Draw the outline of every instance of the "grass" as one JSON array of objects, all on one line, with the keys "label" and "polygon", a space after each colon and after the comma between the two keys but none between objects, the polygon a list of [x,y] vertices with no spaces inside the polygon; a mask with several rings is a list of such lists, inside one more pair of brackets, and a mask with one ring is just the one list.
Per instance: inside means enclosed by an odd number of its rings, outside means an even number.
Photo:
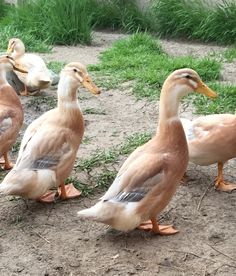
[{"label": "grass", "polygon": [[6,49],[7,41],[12,37],[18,37],[23,40],[29,51],[42,52],[46,52],[50,51],[52,45],[58,44],[61,45],[90,44],[92,40],[92,33],[95,29],[104,28],[118,29],[129,33],[133,33],[139,31],[148,31],[166,37],[198,39],[205,41],[211,41],[219,43],[230,44],[236,43],[236,3],[233,1],[224,1],[223,4],[219,4],[214,7],[208,6],[201,0],[153,0],[147,8],[141,10],[137,4],[136,0],[82,0],[78,1],[70,0],[54,0],[50,1],[38,0],[33,1],[27,0],[23,1],[16,7],[10,7],[5,5],[3,0],[0,0],[0,50]]},{"label": "grass", "polygon": [[5,15],[6,11],[6,5],[4,0],[0,0],[0,19]]},{"label": "grass", "polygon": [[77,189],[81,191],[83,196],[86,197],[95,194],[95,192],[100,191],[104,191],[110,186],[114,179],[117,173],[115,170],[106,170],[106,169],[97,175],[93,177],[92,176],[91,182],[96,183],[93,185],[89,185],[78,180],[79,179],[75,176],[73,176],[69,177],[66,181],[66,185],[68,183],[73,183],[73,184]]},{"label": "grass", "polygon": [[149,18],[144,12],[140,10],[136,0],[99,0],[99,4],[96,8],[94,13],[94,17],[93,21],[95,26],[98,28],[105,28],[120,29],[125,31],[129,33],[134,32],[138,30],[146,30],[150,23]]},{"label": "grass", "polygon": [[121,29],[130,32],[147,28],[147,17],[145,17],[138,7],[135,0],[131,0],[127,1],[123,0],[100,0],[99,2],[95,0],[82,0],[78,1],[70,0],[58,0],[46,1],[42,0],[28,1],[23,1],[16,7],[8,8],[6,13],[3,0],[0,0],[0,24],[0,48],[5,49],[8,40],[12,37],[18,37],[22,39],[30,51],[44,52],[50,50],[50,45],[74,45],[79,43],[86,44],[91,44],[93,28],[106,28]]},{"label": "grass", "polygon": [[95,108],[87,108],[83,110],[83,113],[84,115],[89,114],[104,115],[106,115],[106,112],[104,110],[100,110]]},{"label": "grass", "polygon": [[121,83],[132,80],[134,81],[133,86],[133,91],[137,98],[147,97],[153,99],[158,98],[162,84],[168,75],[174,70],[180,68],[189,67],[195,70],[199,73],[203,80],[208,81],[218,80],[220,74],[221,64],[215,58],[195,58],[190,56],[178,57],[172,57],[167,55],[162,49],[158,40],[145,33],[137,33],[126,39],[120,40],[114,43],[112,47],[104,52],[100,57],[100,62],[98,65],[90,66],[90,70],[95,71],[98,77],[104,76],[105,81],[101,83],[106,89],[119,87]]},{"label": "grass", "polygon": [[[81,182],[77,180],[77,177],[69,177],[66,183],[72,183],[80,190],[81,190],[83,195],[86,196],[93,194],[98,190],[103,191],[107,189],[111,184],[116,176],[117,172],[114,168],[112,170],[108,170],[106,166],[107,164],[113,165],[119,160],[120,156],[124,156],[129,154],[134,151],[137,147],[142,145],[151,139],[151,134],[147,133],[137,133],[132,135],[125,140],[125,142],[118,146],[111,148],[107,151],[98,151],[94,153],[91,157],[83,160],[80,160],[78,165],[75,168],[75,172],[79,170],[85,171],[89,173],[90,177],[91,185],[86,184]],[[90,173],[92,170],[97,168],[101,169],[101,172],[97,173],[93,176]]]},{"label": "grass", "polygon": [[225,51],[223,55],[227,62],[233,62],[234,59],[236,59],[236,46],[231,46],[233,47],[230,47]]},{"label": "grass", "polygon": [[80,160],[78,165],[76,167],[81,169],[82,170],[91,171],[93,168],[107,164],[115,163],[118,159],[120,155],[126,155],[130,153],[136,149],[137,147],[142,145],[151,139],[151,135],[147,133],[138,133],[140,134],[135,134],[127,138],[125,142],[119,146],[117,146],[107,151],[98,151],[95,153],[89,158],[88,159]]},{"label": "grass", "polygon": [[225,1],[214,5],[210,4],[208,5],[206,1],[198,0],[187,0],[189,1],[181,0],[154,0],[150,8],[149,7],[150,18],[152,18],[152,25],[150,26],[154,32],[166,37],[197,39],[204,41],[210,41],[225,44],[232,44],[236,42],[236,3],[233,1]]},{"label": "grass", "polygon": [[47,63],[47,68],[53,71],[54,73],[59,74],[64,66],[66,65],[66,63],[61,61],[51,61]]},{"label": "grass", "polygon": [[194,104],[196,108],[196,113],[205,115],[219,113],[235,113],[236,109],[236,86],[217,83],[210,83],[209,85],[213,90],[217,92],[218,96],[216,99],[210,101],[205,97],[195,97],[193,101]]}]

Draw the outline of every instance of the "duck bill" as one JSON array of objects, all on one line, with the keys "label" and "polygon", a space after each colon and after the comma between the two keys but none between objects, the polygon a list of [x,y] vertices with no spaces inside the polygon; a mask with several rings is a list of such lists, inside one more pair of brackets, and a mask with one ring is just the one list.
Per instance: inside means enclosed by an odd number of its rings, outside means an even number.
[{"label": "duck bill", "polygon": [[197,85],[199,86],[195,89],[196,92],[204,95],[211,98],[216,98],[217,96],[218,95],[205,84],[206,83],[201,82]]},{"label": "duck bill", "polygon": [[13,47],[9,46],[7,49],[7,54],[9,54],[13,53]]},{"label": "duck bill", "polygon": [[82,85],[87,89],[93,94],[97,95],[101,93],[100,89],[95,85],[89,76],[88,76],[84,78],[82,82]]}]

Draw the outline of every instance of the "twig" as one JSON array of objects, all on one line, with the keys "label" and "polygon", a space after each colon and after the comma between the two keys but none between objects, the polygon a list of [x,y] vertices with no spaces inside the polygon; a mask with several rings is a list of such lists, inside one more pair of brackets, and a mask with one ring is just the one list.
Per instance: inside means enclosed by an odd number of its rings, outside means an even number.
[{"label": "twig", "polygon": [[43,236],[39,233],[34,231],[34,233],[44,240],[45,241],[50,244],[50,241],[48,240]]},{"label": "twig", "polygon": [[200,200],[197,207],[197,210],[198,212],[201,206],[201,202],[202,204],[203,199],[208,191],[212,185],[212,183],[210,183],[207,188],[204,192],[200,199]]},{"label": "twig", "polygon": [[234,258],[233,258],[224,253],[210,245],[210,244],[207,243],[207,245],[217,252],[226,257],[234,261],[235,263],[236,261]]}]

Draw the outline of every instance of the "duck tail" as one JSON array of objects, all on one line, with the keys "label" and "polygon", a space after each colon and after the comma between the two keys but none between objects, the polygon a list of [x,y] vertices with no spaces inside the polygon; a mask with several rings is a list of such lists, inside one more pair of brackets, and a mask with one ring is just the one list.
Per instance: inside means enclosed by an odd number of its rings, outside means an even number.
[{"label": "duck tail", "polygon": [[78,216],[82,218],[86,218],[97,221],[102,222],[103,222],[111,218],[112,214],[113,213],[108,212],[107,209],[106,202],[101,201],[99,202],[93,206],[89,208],[82,210],[78,212],[77,213]]}]

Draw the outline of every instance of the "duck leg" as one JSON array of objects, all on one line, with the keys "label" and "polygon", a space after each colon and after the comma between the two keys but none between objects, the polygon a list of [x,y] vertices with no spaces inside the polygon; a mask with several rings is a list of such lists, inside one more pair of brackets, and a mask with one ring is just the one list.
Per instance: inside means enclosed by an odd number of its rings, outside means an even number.
[{"label": "duck leg", "polygon": [[70,184],[65,185],[63,182],[60,187],[59,187],[57,191],[50,191],[45,194],[39,198],[37,200],[44,203],[51,203],[56,202],[57,199],[60,198],[63,200],[79,197],[81,195],[81,191],[77,190],[72,183]]},{"label": "duck leg", "polygon": [[61,193],[59,192],[61,199],[65,200],[67,199],[79,197],[81,195],[81,191],[77,190],[72,183],[65,185],[64,181],[60,186],[59,188],[61,191]]},{"label": "duck leg", "polygon": [[1,163],[4,164],[3,167],[4,170],[8,170],[12,169],[14,165],[9,161],[7,152],[3,154],[4,162]]},{"label": "duck leg", "polygon": [[159,225],[156,219],[152,219],[149,221],[145,221],[147,222],[142,223],[138,226],[138,230],[139,229],[147,231],[151,231],[155,233],[155,234],[164,235],[170,235],[178,233],[179,231],[172,227],[174,226],[170,225]]},{"label": "duck leg", "polygon": [[20,92],[20,95],[23,96],[29,96],[29,93],[27,88],[25,84],[24,87],[24,91]]},{"label": "duck leg", "polygon": [[215,186],[216,189],[224,192],[229,192],[229,193],[233,191],[234,190],[236,190],[236,184],[230,183],[225,182],[223,178],[223,164],[222,162],[218,162],[218,175],[216,179]]}]

